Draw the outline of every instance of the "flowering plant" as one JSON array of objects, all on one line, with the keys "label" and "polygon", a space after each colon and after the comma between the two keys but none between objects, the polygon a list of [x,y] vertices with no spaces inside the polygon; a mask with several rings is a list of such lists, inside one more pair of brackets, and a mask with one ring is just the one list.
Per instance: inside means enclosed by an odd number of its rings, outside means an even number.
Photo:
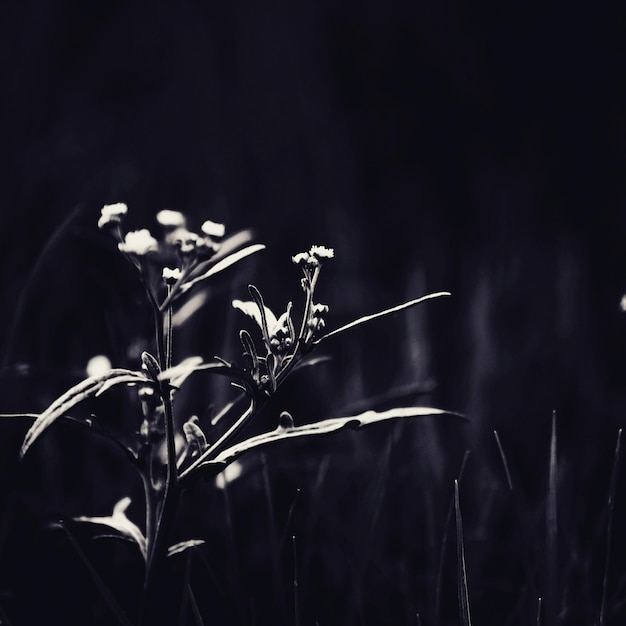
[{"label": "flowering plant", "polygon": [[[296,426],[288,411],[281,412],[274,430],[244,439],[241,433],[294,370],[312,361],[311,353],[327,339],[363,323],[416,305],[429,299],[447,296],[447,291],[429,294],[327,331],[325,323],[331,307],[316,301],[316,288],[323,267],[335,257],[335,250],[317,244],[291,258],[302,273],[301,286],[305,297],[300,316],[296,317],[292,301],[278,315],[268,307],[258,287],[249,284],[249,300],[233,299],[232,306],[255,322],[257,335],[242,328],[238,336],[244,351],[239,363],[216,357],[206,362],[200,357],[192,357],[173,365],[173,305],[198,284],[265,248],[246,231],[227,235],[225,225],[206,220],[197,233],[189,229],[184,214],[168,209],[156,214],[164,235],[158,240],[146,229],[124,232],[125,203],[104,206],[97,226],[112,233],[122,254],[135,269],[154,313],[155,353],[143,351],[139,370],[115,368],[94,374],[65,392],[36,418],[24,437],[20,452],[22,459],[53,423],[66,420],[68,411],[86,399],[102,395],[114,386],[123,385],[134,387],[141,406],[141,424],[132,442],[118,440],[96,416],[78,423],[109,438],[119,447],[143,481],[145,520],[139,525],[125,515],[132,500],[127,495],[116,504],[111,516],[75,516],[74,522],[108,527],[110,535],[134,542],[146,567],[137,624],[152,623],[158,586],[155,582],[168,558],[204,543],[192,537],[171,546],[170,537],[182,491],[191,487],[199,476],[214,477],[243,455],[280,440],[316,436],[397,418],[444,414],[443,410],[419,407],[402,407],[380,412],[373,411]],[[226,376],[248,404],[241,413],[234,404],[225,414],[226,428],[217,435],[195,416],[174,417],[174,398],[186,379],[199,370]],[[132,623],[97,574],[90,570],[105,600],[121,624]],[[193,592],[188,587],[185,598],[193,605]]]}]

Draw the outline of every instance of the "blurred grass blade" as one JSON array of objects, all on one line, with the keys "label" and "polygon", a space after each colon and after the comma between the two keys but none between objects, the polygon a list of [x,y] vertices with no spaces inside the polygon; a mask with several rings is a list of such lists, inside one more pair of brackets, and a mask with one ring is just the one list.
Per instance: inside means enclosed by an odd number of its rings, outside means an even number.
[{"label": "blurred grass blade", "polygon": [[[441,599],[443,584],[443,574],[446,557],[448,540],[448,534],[451,522],[452,516],[455,510],[456,495],[453,494],[446,518],[440,552],[435,591],[435,625],[440,625]],[[470,450],[466,450],[463,457],[459,471],[457,481],[460,484],[462,480],[470,453]]]},{"label": "blurred grass blade", "polygon": [[104,374],[88,378],[71,388],[57,399],[43,412],[39,416],[26,434],[20,452],[20,458],[23,458],[27,451],[43,432],[68,410],[88,398],[94,396],[105,386],[110,387],[117,384],[132,382],[150,382],[143,373],[120,368],[110,370]]},{"label": "blurred grass blade", "polygon": [[204,273],[199,276],[193,278],[181,286],[180,291],[181,294],[186,292],[193,286],[199,282],[207,279],[219,273],[239,261],[255,253],[265,249],[265,245],[261,244],[253,244],[231,254],[220,260]]},{"label": "blurred grass blade", "polygon": [[298,575],[298,566],[297,555],[296,538],[294,534],[292,537],[293,559],[293,591],[294,613],[294,626],[300,626],[299,605]]},{"label": "blurred grass blade", "polygon": [[127,617],[122,609],[113,596],[107,585],[106,585],[74,536],[63,522],[59,524],[64,531],[69,541],[87,570],[106,604],[115,616],[119,624],[123,626],[133,626],[131,622]]},{"label": "blurred grass blade", "polygon": [[460,618],[462,626],[471,626],[471,622],[466,568],[462,520],[459,497],[459,490],[458,481],[455,480],[455,511],[457,544],[457,560],[458,582],[458,591]]},{"label": "blurred grass blade", "polygon": [[539,597],[537,603],[537,611],[536,622],[536,626],[541,626],[542,620],[541,622],[542,614],[542,599],[543,598]]},{"label": "blurred grass blade", "polygon": [[132,522],[126,515],[126,511],[131,502],[131,498],[126,497],[118,501],[114,507],[113,515],[105,517],[92,517],[82,516],[74,518],[74,521],[89,523],[107,526],[117,531],[137,544],[144,559],[146,559],[147,549],[146,540],[142,532],[137,525]]},{"label": "blurred grass blade", "polygon": [[557,552],[558,522],[557,503],[558,499],[557,488],[558,479],[557,450],[556,414],[553,410],[551,426],[548,490],[546,522],[546,620],[547,626],[556,626],[557,620]]},{"label": "blurred grass blade", "polygon": [[[334,418],[291,428],[280,427],[273,431],[249,438],[224,450],[213,459],[203,462],[198,466],[214,466],[217,474],[226,465],[245,453],[257,449],[262,446],[282,440],[323,435],[345,429],[352,428],[356,429],[392,419],[422,417],[429,417],[439,415],[450,415],[466,419],[460,414],[439,409],[422,407],[401,407],[380,412],[368,411],[358,415],[348,417]],[[183,472],[181,479],[187,475]]]},{"label": "blurred grass blade", "polygon": [[523,561],[526,577],[530,588],[531,598],[537,597],[537,585],[533,572],[529,550],[530,545],[525,534],[521,508],[513,483],[506,455],[497,431],[493,431],[503,467],[508,487],[512,501],[517,524],[516,525],[520,549],[522,551]]},{"label": "blurred grass blade", "polygon": [[192,610],[192,614],[194,618],[196,626],[204,626],[204,622],[198,605],[194,594],[190,584],[189,583],[187,591],[189,602]]},{"label": "blurred grass blade", "polygon": [[322,336],[311,344],[316,345],[322,341],[333,336],[362,324],[394,313],[414,306],[428,300],[445,296],[450,296],[451,292],[435,292],[388,309],[386,309],[377,313],[361,317]]},{"label": "blurred grass blade", "polygon": [[621,427],[618,432],[611,475],[608,502],[608,513],[606,543],[606,551],[604,567],[602,590],[601,602],[599,618],[599,626],[604,626],[608,580],[612,538],[612,532],[614,511],[617,477],[617,473],[621,450],[621,444],[622,430]]}]

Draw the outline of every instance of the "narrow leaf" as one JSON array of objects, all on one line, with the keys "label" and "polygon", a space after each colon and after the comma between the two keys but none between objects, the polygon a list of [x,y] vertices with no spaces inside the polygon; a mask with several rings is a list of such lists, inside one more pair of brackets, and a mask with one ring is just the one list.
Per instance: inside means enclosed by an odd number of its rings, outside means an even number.
[{"label": "narrow leaf", "polygon": [[462,626],[471,626],[471,620],[470,613],[465,554],[463,532],[462,518],[460,506],[458,481],[455,479],[455,511],[457,542],[457,559],[458,581],[458,591],[460,618]]},{"label": "narrow leaf", "polygon": [[71,388],[56,400],[43,412],[39,416],[26,434],[20,452],[21,459],[40,435],[51,425],[68,410],[88,398],[95,396],[104,385],[112,386],[119,383],[138,382],[149,382],[148,378],[141,373],[119,368],[110,370],[104,374],[88,378]]},{"label": "narrow leaf", "polygon": [[546,626],[556,626],[558,606],[557,593],[557,537],[558,529],[557,506],[557,485],[558,481],[557,450],[556,415],[554,411],[552,415],[548,489],[546,524]]},{"label": "narrow leaf", "polygon": [[599,626],[604,626],[605,618],[607,587],[608,589],[608,578],[611,550],[613,521],[617,478],[617,472],[620,458],[622,430],[621,427],[618,432],[616,445],[615,449],[609,490],[608,503],[608,513],[606,543],[606,550],[604,567],[602,591],[600,612],[599,617]]},{"label": "narrow leaf", "polygon": [[112,516],[100,517],[92,517],[82,516],[74,518],[74,521],[89,523],[107,526],[116,530],[124,536],[135,542],[138,546],[144,559],[146,558],[146,540],[142,532],[126,515],[126,511],[131,502],[130,497],[125,497],[115,505]]},{"label": "narrow leaf", "polygon": [[428,300],[445,296],[450,296],[451,292],[436,292],[407,302],[371,315],[364,316],[326,334],[320,337],[312,343],[315,345],[328,338],[355,327],[362,324],[394,313],[414,306]]},{"label": "narrow leaf", "polygon": [[132,622],[128,618],[121,607],[115,599],[112,593],[104,582],[91,562],[77,540],[64,523],[61,523],[61,527],[64,531],[70,543],[85,566],[102,597],[105,602],[117,619],[117,622],[123,626],[132,626]]},{"label": "narrow leaf", "polygon": [[268,313],[269,309],[265,306],[261,292],[253,285],[249,285],[249,291],[258,308],[261,318],[261,324],[260,324],[264,340],[269,351],[270,341],[268,325],[270,322],[274,327],[277,321],[273,313],[268,318]]},{"label": "narrow leaf", "polygon": [[193,278],[181,286],[180,291],[181,294],[186,292],[193,286],[199,282],[207,279],[219,273],[239,261],[266,248],[264,244],[254,244],[237,251],[215,263],[209,270],[199,276]]},{"label": "narrow leaf", "polygon": [[465,419],[461,414],[439,409],[422,407],[401,407],[380,412],[370,411],[353,416],[329,419],[288,429],[279,426],[276,430],[253,437],[225,449],[213,459],[202,463],[201,466],[214,466],[215,470],[220,471],[226,465],[245,453],[271,443],[288,439],[323,435],[349,428],[359,428],[392,419],[418,417],[426,417],[438,415],[451,415]]},{"label": "narrow leaf", "polygon": [[180,542],[173,545],[168,548],[167,556],[170,557],[180,554],[189,549],[205,544],[205,540],[195,539]]},{"label": "narrow leaf", "polygon": [[252,362],[251,365],[251,372],[252,378],[256,380],[258,376],[258,372],[259,368],[257,351],[251,336],[246,330],[240,330],[240,340],[247,354],[249,354]]}]

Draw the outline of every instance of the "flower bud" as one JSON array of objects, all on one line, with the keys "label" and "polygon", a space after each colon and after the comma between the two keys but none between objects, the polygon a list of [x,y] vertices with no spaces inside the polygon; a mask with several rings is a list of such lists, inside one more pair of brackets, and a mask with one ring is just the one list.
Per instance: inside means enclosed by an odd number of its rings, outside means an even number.
[{"label": "flower bud", "polygon": [[103,228],[109,225],[121,223],[123,216],[127,214],[128,209],[126,204],[121,203],[112,204],[103,206],[101,210],[101,215],[98,221],[98,228]]},{"label": "flower bud", "polygon": [[167,285],[174,285],[182,277],[182,273],[180,269],[176,268],[172,269],[173,268],[164,267],[162,271],[162,277],[164,281]]}]

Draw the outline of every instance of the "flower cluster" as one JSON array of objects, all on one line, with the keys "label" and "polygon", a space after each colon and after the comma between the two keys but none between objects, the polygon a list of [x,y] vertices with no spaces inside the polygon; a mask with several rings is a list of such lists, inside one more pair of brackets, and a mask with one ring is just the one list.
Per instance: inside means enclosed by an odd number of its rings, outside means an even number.
[{"label": "flower cluster", "polygon": [[293,256],[292,260],[295,264],[308,269],[314,269],[320,267],[323,261],[325,260],[334,258],[334,250],[325,246],[313,245],[308,252],[299,253]]},{"label": "flower cluster", "polygon": [[155,217],[164,234],[160,242],[145,228],[124,233],[121,227],[123,219],[128,214],[128,206],[122,202],[103,206],[97,226],[102,229],[109,229],[118,241],[118,249],[125,254],[140,272],[146,272],[141,259],[158,253],[158,259],[176,258],[179,268],[163,267],[162,274],[163,281],[169,286],[178,286],[197,268],[204,262],[210,260],[219,249],[226,230],[224,225],[208,220],[203,223],[198,234],[188,229],[186,216],[178,211],[167,209],[159,211]]}]

